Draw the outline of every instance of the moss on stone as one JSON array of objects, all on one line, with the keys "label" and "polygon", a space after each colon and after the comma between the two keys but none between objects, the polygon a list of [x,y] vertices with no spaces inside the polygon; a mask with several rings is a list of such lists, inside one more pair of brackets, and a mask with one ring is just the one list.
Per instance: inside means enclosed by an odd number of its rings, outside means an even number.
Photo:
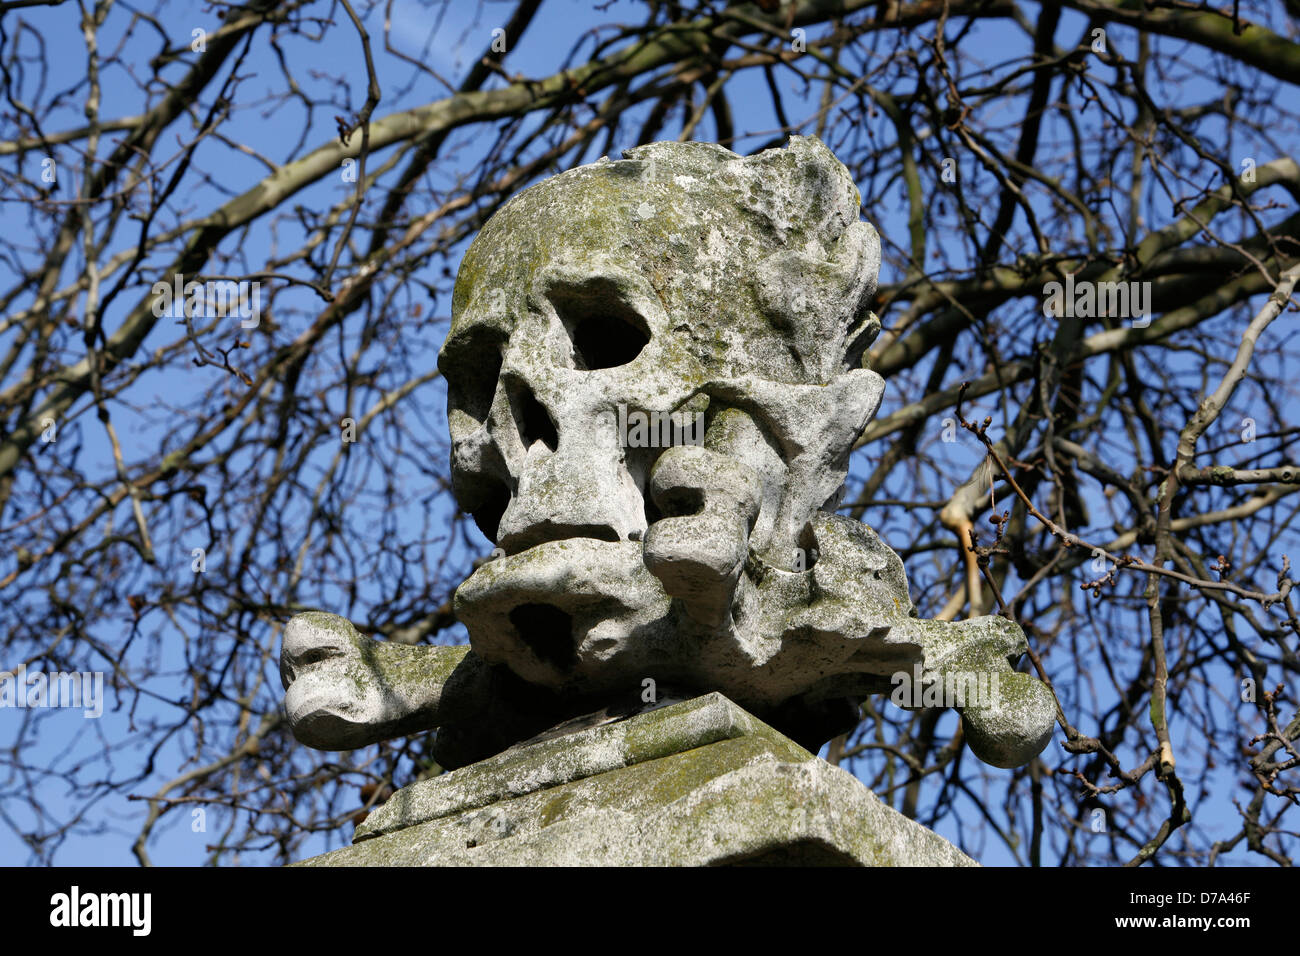
[{"label": "moss on stone", "polygon": [[[301,865],[690,865],[812,862],[863,865],[969,866],[973,862],[935,834],[884,805],[851,775],[813,758],[747,714],[734,723],[747,729],[741,735],[517,796],[405,828],[308,861]],[[724,699],[714,695],[662,709],[676,722],[699,726],[701,714],[744,714]],[[588,735],[546,758],[532,755],[534,763],[560,759],[581,762],[578,752],[602,746]],[[693,742],[697,736],[660,727],[657,739]],[[630,719],[646,723],[655,712]]]}]

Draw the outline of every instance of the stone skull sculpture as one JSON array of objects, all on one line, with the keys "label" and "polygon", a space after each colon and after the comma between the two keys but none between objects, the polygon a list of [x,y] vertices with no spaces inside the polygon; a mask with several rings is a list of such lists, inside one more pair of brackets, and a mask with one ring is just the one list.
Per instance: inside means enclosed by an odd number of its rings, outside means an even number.
[{"label": "stone skull sculpture", "polygon": [[958,704],[971,748],[988,763],[1016,767],[1040,752],[1050,738],[1057,710],[1047,687],[1010,666],[1026,649],[1020,628],[998,617],[952,624],[916,618],[901,560],[865,525],[836,515],[852,446],[880,405],[884,382],[862,360],[880,325],[869,309],[881,257],[876,231],[859,218],[859,195],[848,172],[817,139],[793,136],[788,146],[745,157],[706,143],[657,143],[563,173],[515,196],[487,223],[465,256],[455,286],[452,326],[438,363],[447,383],[454,492],[497,550],[457,590],[454,609],[470,634],[471,648],[390,647],[359,637],[342,618],[301,614],[288,626],[282,663],[291,725],[305,743],[340,750],[416,729],[442,727],[444,763],[475,759],[551,724],[652,687],[679,695],[720,691],[813,749],[854,724],[862,697],[895,688],[902,673],[932,687],[951,674],[992,676],[993,697]]}]

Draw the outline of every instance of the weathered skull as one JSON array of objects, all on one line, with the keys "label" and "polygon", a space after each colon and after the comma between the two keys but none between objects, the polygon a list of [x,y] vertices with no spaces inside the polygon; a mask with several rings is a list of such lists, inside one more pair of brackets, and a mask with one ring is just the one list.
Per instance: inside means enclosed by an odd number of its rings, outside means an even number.
[{"label": "weathered skull", "polygon": [[998,617],[953,624],[916,618],[901,561],[868,526],[836,515],[853,443],[879,406],[884,382],[861,363],[880,325],[868,308],[880,263],[877,233],[859,218],[859,196],[848,172],[817,139],[793,137],[788,147],[745,158],[714,145],[659,143],[560,174],[515,196],[487,223],[466,254],[455,286],[452,326],[438,362],[448,386],[454,492],[498,550],[457,589],[455,607],[473,649],[380,646],[332,615],[301,615],[291,623],[281,659],[290,723],[301,740],[323,749],[348,749],[420,728],[436,728],[444,766],[480,759],[549,726],[601,707],[612,714],[643,690],[692,694],[720,691],[811,748],[854,725],[862,696],[896,688],[898,675],[914,675],[927,694],[895,700],[905,706],[935,706],[927,692],[956,675],[990,675],[998,692],[981,700],[956,699],[975,754],[1001,767],[1023,764],[1046,746],[1054,724],[1055,700],[1040,682],[1011,668],[1027,646],[1018,626]]},{"label": "weathered skull", "polygon": [[[763,716],[848,700],[889,687],[889,675],[964,648],[981,647],[984,666],[1005,670],[1024,648],[1018,627],[997,619],[939,627],[915,620],[900,560],[867,527],[835,516],[853,442],[878,408],[884,384],[861,360],[880,325],[868,308],[880,262],[875,229],[859,220],[859,195],[847,171],[817,139],[793,137],[788,147],[745,158],[708,143],[658,143],[561,174],[512,198],[486,225],[464,258],[454,294],[452,328],[439,360],[448,387],[454,491],[498,551],[457,590],[456,607],[476,654],[534,684],[587,696],[655,682],[704,692],[718,690]],[[1031,714],[1033,754],[1047,744],[1054,715],[1049,693],[1035,681],[1017,707]],[[701,418],[703,432],[652,426],[671,412],[680,427]],[[989,745],[985,759],[1024,761]]]}]

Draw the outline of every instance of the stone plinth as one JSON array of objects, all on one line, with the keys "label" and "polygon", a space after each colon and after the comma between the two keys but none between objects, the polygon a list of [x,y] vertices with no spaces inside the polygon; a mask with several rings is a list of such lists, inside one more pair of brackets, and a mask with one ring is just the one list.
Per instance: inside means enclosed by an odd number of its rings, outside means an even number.
[{"label": "stone plinth", "polygon": [[749,865],[971,866],[976,864],[943,838],[885,805],[853,776],[822,761],[716,692],[561,736],[518,745],[492,758],[401,789],[357,829],[353,845],[299,863],[310,866],[554,866],[577,865],[662,866]]}]

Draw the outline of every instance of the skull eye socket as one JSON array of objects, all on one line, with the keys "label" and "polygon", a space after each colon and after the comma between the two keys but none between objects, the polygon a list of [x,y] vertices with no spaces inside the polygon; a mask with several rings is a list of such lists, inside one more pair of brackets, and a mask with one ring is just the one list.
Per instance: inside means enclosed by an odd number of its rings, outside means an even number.
[{"label": "skull eye socket", "polygon": [[635,308],[627,302],[614,281],[606,279],[594,279],[581,284],[555,283],[547,291],[547,296],[570,338],[576,366],[581,370],[596,370],[620,367],[635,360],[650,340],[648,324]]},{"label": "skull eye socket", "polygon": [[480,327],[472,327],[448,342],[440,359],[439,366],[448,387],[448,406],[461,411],[480,423],[486,420],[491,408],[503,362],[504,336],[495,329]]}]

